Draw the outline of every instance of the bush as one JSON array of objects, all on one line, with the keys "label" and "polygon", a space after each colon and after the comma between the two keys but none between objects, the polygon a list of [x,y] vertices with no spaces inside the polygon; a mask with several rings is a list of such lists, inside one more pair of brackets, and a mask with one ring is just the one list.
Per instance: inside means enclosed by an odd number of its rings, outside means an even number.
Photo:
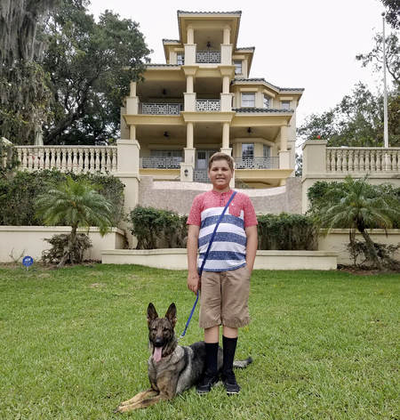
[{"label": "bush", "polygon": [[117,226],[123,217],[124,190],[124,186],[119,179],[109,175],[89,174],[80,174],[66,173],[54,170],[41,170],[32,172],[17,172],[14,176],[9,179],[4,178],[0,180],[0,225],[11,225],[16,226],[29,225],[43,225],[43,221],[35,215],[35,211],[34,204],[37,197],[50,189],[55,187],[66,179],[69,174],[74,180],[86,180],[93,184],[96,190],[106,198],[113,206],[113,226]]},{"label": "bush", "polygon": [[[153,249],[167,247],[171,248],[180,247],[185,247],[187,234],[186,216],[180,216],[172,211],[160,210],[154,208],[137,206],[131,213],[132,229],[132,234],[138,239],[137,249]],[[318,237],[317,231],[310,217],[299,215],[292,215],[283,213],[279,215],[268,215],[258,216],[258,221],[259,249],[268,250],[316,250]]]},{"label": "bush", "polygon": [[263,250],[316,250],[318,246],[318,230],[314,224],[312,218],[304,215],[282,213],[279,215],[270,214],[258,216],[258,249]]},{"label": "bush", "polygon": [[[310,187],[307,194],[310,202],[310,209],[307,213],[316,217],[319,214],[321,209],[326,206],[327,198],[328,196],[330,201],[338,203],[343,198],[347,195],[348,191],[349,185],[344,182],[339,182],[335,181],[331,182],[323,181],[319,181]],[[400,188],[396,187],[388,183],[377,185],[370,185],[366,198],[372,199],[378,197],[384,197],[389,201],[393,200],[393,206],[397,206],[400,201]],[[400,229],[400,219],[393,219],[393,229]],[[375,228],[379,226],[371,225],[366,226],[366,228]],[[349,229],[352,226],[348,226]]]},{"label": "bush", "polygon": [[132,225],[132,233],[137,239],[137,249],[153,249],[166,247],[171,248],[181,248],[185,247],[187,232],[186,222],[188,216],[180,216],[176,213],[171,211],[157,209],[150,207],[145,207],[137,206],[130,214]]},{"label": "bush", "polygon": [[[59,263],[63,258],[65,253],[65,249],[69,247],[69,234],[60,234],[58,235],[54,235],[49,239],[44,239],[53,246],[50,248],[52,249],[43,251],[42,256],[42,260],[47,263]],[[91,241],[86,234],[78,234],[76,238],[75,244],[73,248],[69,253],[69,259],[64,263],[76,264],[80,264],[83,260],[83,255],[85,250],[89,249],[92,245]]]}]

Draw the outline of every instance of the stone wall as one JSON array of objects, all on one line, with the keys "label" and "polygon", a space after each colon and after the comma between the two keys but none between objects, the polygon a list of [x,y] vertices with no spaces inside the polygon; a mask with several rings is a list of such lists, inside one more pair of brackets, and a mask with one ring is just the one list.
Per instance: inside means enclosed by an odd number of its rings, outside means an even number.
[{"label": "stone wall", "polygon": [[[152,207],[160,209],[172,210],[180,214],[188,214],[192,203],[195,196],[211,189],[211,184],[198,183],[192,182],[182,182],[154,181],[152,177],[146,177],[141,177],[139,192],[139,205],[146,207]],[[286,182],[286,186],[268,189],[234,189],[247,195],[251,198],[257,214],[264,214],[269,213],[278,214],[282,212],[301,214],[301,180],[298,178],[289,178]]]}]

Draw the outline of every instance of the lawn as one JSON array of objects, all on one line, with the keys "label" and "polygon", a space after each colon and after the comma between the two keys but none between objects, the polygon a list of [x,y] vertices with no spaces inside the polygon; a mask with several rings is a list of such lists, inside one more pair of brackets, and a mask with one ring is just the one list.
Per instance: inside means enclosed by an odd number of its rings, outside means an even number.
[{"label": "lawn", "polygon": [[[56,270],[34,267],[27,271],[21,267],[0,266],[0,419],[111,419],[115,418],[152,419],[275,419],[400,419],[400,394],[399,361],[400,277],[394,274],[359,276],[343,272],[293,271],[257,271],[253,272],[250,305],[252,324],[240,331],[237,358],[253,357],[254,363],[236,375],[243,390],[239,396],[226,397],[223,387],[217,387],[207,396],[199,397],[193,388],[170,402],[163,402],[151,408],[124,415],[114,415],[113,410],[120,402],[148,387],[147,372],[147,339],[146,308],[150,301],[154,303],[160,314],[164,314],[169,304],[174,301],[178,308],[177,332],[181,333],[195,298],[186,288],[186,272],[151,269],[139,266],[117,266],[96,264]],[[197,322],[197,310],[182,344],[189,344],[202,338]]]}]

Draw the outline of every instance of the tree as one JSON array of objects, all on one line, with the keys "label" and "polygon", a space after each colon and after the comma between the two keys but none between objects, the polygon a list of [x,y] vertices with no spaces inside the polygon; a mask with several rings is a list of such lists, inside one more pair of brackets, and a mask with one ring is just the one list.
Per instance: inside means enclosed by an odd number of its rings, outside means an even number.
[{"label": "tree", "polygon": [[[333,228],[350,228],[350,243],[354,237],[354,230],[360,232],[364,240],[367,251],[367,256],[379,270],[383,268],[381,259],[379,258],[376,247],[367,230],[369,228],[381,228],[386,230],[392,228],[395,222],[399,223],[400,217],[400,199],[389,193],[385,193],[385,188],[373,186],[367,182],[367,176],[361,179],[355,180],[348,176],[343,183],[335,183],[324,185],[325,190],[324,194],[320,195],[319,200],[314,200],[311,208],[311,212],[321,226],[327,228],[327,234]],[[309,196],[314,193],[309,191]]]},{"label": "tree", "polygon": [[0,0],[0,135],[8,138],[14,142],[25,144],[31,142],[50,112],[49,102],[50,94],[46,81],[46,74],[36,61],[40,58],[43,50],[43,42],[38,37],[38,27],[47,14],[55,5],[58,0],[39,0],[35,1],[23,0]]},{"label": "tree", "polygon": [[120,19],[118,15],[108,11],[103,12],[97,24],[84,7],[73,7],[65,2],[57,12],[53,13],[45,29],[45,33],[49,41],[42,67],[50,74],[50,85],[53,96],[52,104],[54,111],[53,118],[44,128],[44,142],[48,144],[95,144],[95,142],[107,142],[112,137],[116,137],[120,124],[120,110],[124,97],[128,95],[130,81],[139,79],[144,69],[144,61],[148,61],[149,52],[137,23],[128,19]]},{"label": "tree", "polygon": [[[306,119],[304,124],[298,129],[298,133],[304,140],[320,138],[328,140],[328,146],[373,147],[383,146],[383,101],[381,95],[374,95],[365,85],[360,82],[355,87],[351,94],[345,96],[340,103],[333,108],[321,114],[313,114]],[[389,141],[391,146],[395,147],[400,145],[400,121],[398,114],[400,98],[398,93],[398,89],[394,89],[388,96],[389,130]]]},{"label": "tree", "polygon": [[63,256],[57,266],[61,267],[69,260],[74,263],[74,258],[77,239],[77,230],[80,226],[89,229],[90,226],[99,226],[101,235],[107,234],[112,223],[112,205],[100,194],[94,189],[92,184],[82,181],[74,181],[71,176],[68,176],[65,182],[61,183],[58,188],[52,189],[38,197],[36,203],[37,215],[43,218],[45,225],[56,225],[62,222],[71,227],[71,232],[68,237],[68,241],[65,248]]},{"label": "tree", "polygon": [[400,29],[400,0],[382,0],[383,5],[386,7],[386,21],[395,29]]}]

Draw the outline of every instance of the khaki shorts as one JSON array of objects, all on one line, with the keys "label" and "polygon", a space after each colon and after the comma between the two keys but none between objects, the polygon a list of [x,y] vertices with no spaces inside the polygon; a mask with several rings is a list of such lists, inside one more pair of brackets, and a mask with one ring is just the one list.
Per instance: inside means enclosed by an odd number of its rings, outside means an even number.
[{"label": "khaki shorts", "polygon": [[199,324],[201,328],[210,328],[216,326],[222,325],[233,328],[242,327],[249,324],[250,320],[248,308],[248,301],[250,286],[250,274],[247,267],[243,267],[236,270],[220,272],[209,272],[203,271],[201,279],[201,300]]}]

